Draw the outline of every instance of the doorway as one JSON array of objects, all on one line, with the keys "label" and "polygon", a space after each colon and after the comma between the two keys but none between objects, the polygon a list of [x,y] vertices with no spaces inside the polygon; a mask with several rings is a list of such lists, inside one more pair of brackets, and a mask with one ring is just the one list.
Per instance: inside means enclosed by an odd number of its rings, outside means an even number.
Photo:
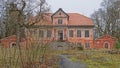
[{"label": "doorway", "polygon": [[109,49],[109,43],[104,43],[104,47],[105,49]]},{"label": "doorway", "polygon": [[58,40],[63,41],[63,30],[58,30]]}]

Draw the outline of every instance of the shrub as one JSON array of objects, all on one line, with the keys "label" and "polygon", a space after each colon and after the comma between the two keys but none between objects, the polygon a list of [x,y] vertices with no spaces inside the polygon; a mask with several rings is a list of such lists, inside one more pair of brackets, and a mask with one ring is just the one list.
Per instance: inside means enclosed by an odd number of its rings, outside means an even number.
[{"label": "shrub", "polygon": [[83,48],[84,47],[80,46],[76,48],[79,50],[83,50]]},{"label": "shrub", "polygon": [[117,49],[120,49],[120,42],[117,41],[115,45],[116,50]]},{"label": "shrub", "polygon": [[83,50],[83,46],[80,44],[79,44],[75,47],[79,50]]}]

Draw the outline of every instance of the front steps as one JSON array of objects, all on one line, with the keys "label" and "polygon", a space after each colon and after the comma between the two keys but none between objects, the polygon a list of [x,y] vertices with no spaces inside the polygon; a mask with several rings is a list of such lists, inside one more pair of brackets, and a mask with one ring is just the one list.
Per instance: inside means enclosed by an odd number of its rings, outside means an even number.
[{"label": "front steps", "polygon": [[65,41],[55,41],[51,42],[49,46],[51,47],[49,48],[60,50],[65,50],[70,48],[75,45],[72,44],[72,43]]}]

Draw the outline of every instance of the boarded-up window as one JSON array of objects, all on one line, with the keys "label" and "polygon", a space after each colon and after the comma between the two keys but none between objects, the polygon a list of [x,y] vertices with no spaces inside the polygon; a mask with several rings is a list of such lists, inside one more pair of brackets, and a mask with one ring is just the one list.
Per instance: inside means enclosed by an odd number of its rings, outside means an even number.
[{"label": "boarded-up window", "polygon": [[85,37],[89,37],[89,30],[85,30]]},{"label": "boarded-up window", "polygon": [[43,38],[44,36],[44,31],[43,30],[39,30],[39,37]]},{"label": "boarded-up window", "polygon": [[51,37],[52,33],[52,31],[51,30],[47,30],[47,37]]},{"label": "boarded-up window", "polygon": [[81,37],[81,30],[77,30],[77,37]]},{"label": "boarded-up window", "polygon": [[69,37],[73,37],[73,30],[69,30]]}]

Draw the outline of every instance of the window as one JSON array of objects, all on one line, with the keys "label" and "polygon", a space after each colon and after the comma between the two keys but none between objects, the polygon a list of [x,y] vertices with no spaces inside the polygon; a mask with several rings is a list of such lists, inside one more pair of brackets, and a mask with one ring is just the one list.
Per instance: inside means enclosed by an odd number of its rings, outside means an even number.
[{"label": "window", "polygon": [[81,30],[77,30],[77,37],[81,37]]},{"label": "window", "polygon": [[36,31],[35,29],[31,29],[30,31],[30,35],[33,37],[34,35],[35,37]]},{"label": "window", "polygon": [[58,19],[58,24],[62,24],[62,19]]},{"label": "window", "polygon": [[52,33],[52,31],[51,30],[47,30],[47,37],[51,37]]},{"label": "window", "polygon": [[69,37],[73,37],[73,30],[69,30]]},{"label": "window", "polygon": [[16,46],[16,43],[12,43],[12,47]]},{"label": "window", "polygon": [[44,31],[43,30],[39,30],[39,37],[43,38],[44,36]]},{"label": "window", "polygon": [[89,30],[85,30],[85,37],[89,37]]},{"label": "window", "polygon": [[85,48],[90,48],[90,44],[89,43],[85,43]]}]

